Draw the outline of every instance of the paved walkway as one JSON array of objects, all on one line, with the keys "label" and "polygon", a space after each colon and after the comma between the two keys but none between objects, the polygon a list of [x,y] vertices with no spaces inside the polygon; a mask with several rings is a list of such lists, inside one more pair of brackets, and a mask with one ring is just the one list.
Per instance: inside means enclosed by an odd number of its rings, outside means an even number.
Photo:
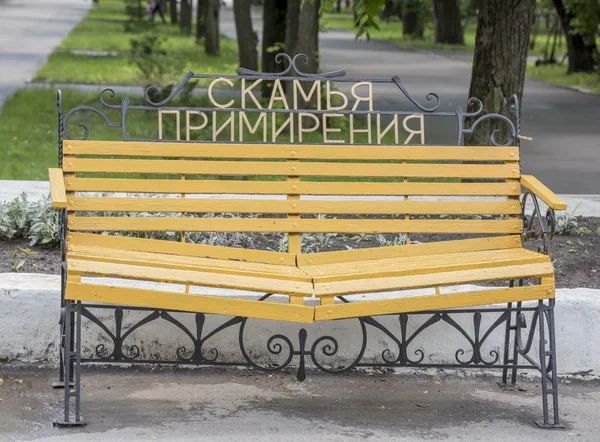
[{"label": "paved walkway", "polygon": [[297,382],[292,374],[278,373],[270,375],[261,372],[231,369],[160,370],[150,371],[135,367],[130,369],[85,370],[82,377],[82,414],[89,424],[85,427],[56,429],[49,423],[60,414],[62,391],[48,387],[57,373],[49,370],[2,370],[4,381],[0,386],[0,439],[4,441],[139,441],[159,440],[168,441],[341,441],[500,441],[504,442],[531,441],[558,442],[572,439],[583,442],[597,441],[600,430],[600,384],[593,382],[560,383],[561,414],[567,430],[541,430],[533,426],[533,420],[541,418],[540,382],[519,381],[521,390],[503,391],[496,384],[498,377],[461,379],[453,374],[430,378],[408,374],[399,375],[355,373],[333,377],[311,372],[304,383]]},{"label": "paved walkway", "polygon": [[[534,138],[533,142],[523,141],[522,146],[522,166],[525,173],[534,174],[557,193],[570,194],[600,194],[600,125],[598,121],[600,113],[600,95],[590,95],[555,86],[538,80],[527,79],[522,104],[522,134]],[[348,76],[389,78],[397,74],[414,97],[426,105],[425,95],[430,92],[438,93],[442,101],[441,109],[451,111],[458,105],[465,107],[470,83],[471,65],[463,60],[445,57],[433,52],[400,48],[392,44],[378,41],[356,41],[351,32],[331,31],[320,35],[320,47],[323,69],[327,71],[346,69]],[[394,85],[374,87],[375,105],[377,109],[415,109]],[[454,121],[444,121],[443,125],[426,119],[427,143],[452,144],[456,142],[456,126]],[[235,39],[235,30],[232,11],[224,10],[222,16],[222,31]],[[262,29],[261,16],[255,13],[253,17],[255,29]],[[435,127],[428,128],[428,123]]]},{"label": "paved walkway", "polygon": [[92,4],[92,0],[8,0],[0,3],[0,108],[7,98],[29,81],[51,52],[83,17]]}]

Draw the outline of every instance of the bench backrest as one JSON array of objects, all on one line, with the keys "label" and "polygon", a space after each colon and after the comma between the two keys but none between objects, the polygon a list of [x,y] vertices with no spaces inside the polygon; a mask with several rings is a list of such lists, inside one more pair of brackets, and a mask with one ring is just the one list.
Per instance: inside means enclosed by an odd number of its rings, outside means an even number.
[{"label": "bench backrest", "polygon": [[[64,140],[63,170],[68,197],[68,227],[72,231],[219,232],[283,232],[289,234],[288,249],[289,253],[301,253],[301,233],[403,233],[480,235],[485,234],[520,234],[522,230],[519,201],[520,187],[519,147],[416,146],[248,144],[84,141]],[[199,217],[205,213],[222,214],[244,214],[237,217]],[[114,192],[118,195],[102,196],[88,192]],[[148,216],[132,217],[130,212],[148,212]],[[157,199],[138,193],[165,196]],[[98,216],[98,212],[110,212],[105,216]]]}]

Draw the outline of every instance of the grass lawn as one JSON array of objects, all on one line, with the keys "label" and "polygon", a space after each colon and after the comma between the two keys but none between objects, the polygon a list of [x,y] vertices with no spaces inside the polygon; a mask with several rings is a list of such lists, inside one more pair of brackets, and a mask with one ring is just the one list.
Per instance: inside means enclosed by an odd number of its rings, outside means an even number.
[{"label": "grass lawn", "polygon": [[527,75],[530,77],[546,81],[554,84],[566,86],[575,86],[598,93],[600,93],[600,73],[581,73],[567,74],[567,67],[566,63],[561,65],[556,64],[554,65],[536,66],[532,64],[528,65],[527,70]]},{"label": "grass lawn", "polygon": [[[131,38],[139,38],[142,34],[125,32],[126,15],[124,11],[124,2],[117,0],[105,1],[94,6],[86,16],[84,21],[78,24],[36,74],[34,80],[56,82],[147,85],[152,82],[145,78],[136,66],[130,63],[128,56]],[[197,44],[193,36],[181,36],[178,25],[162,24],[158,19],[151,31],[167,38],[162,47],[169,53],[173,54],[171,61],[172,66],[161,82],[166,83],[178,84],[187,71],[201,68],[203,73],[235,73],[238,67],[237,42],[221,36],[221,57],[212,57],[205,55],[203,44]],[[70,53],[71,50],[104,51],[115,54],[101,56]]]},{"label": "grass lawn", "polygon": [[[27,88],[19,91],[6,101],[0,113],[0,144],[3,148],[3,160],[0,164],[0,180],[47,180],[47,169],[57,165],[57,121],[56,92],[51,89],[32,89]],[[100,116],[87,112],[82,112],[74,115],[69,119],[67,129],[73,138],[83,136],[83,130],[76,125],[83,123],[89,128],[89,140],[121,140],[121,128],[107,128]],[[127,129],[129,138],[158,139],[157,111],[130,111],[127,116]],[[120,112],[112,110],[105,110],[100,106],[97,93],[85,93],[68,90],[63,90],[63,105],[65,113],[76,106],[87,105],[105,112],[110,121],[115,123],[120,121]],[[164,139],[176,139],[176,125],[174,116],[165,115],[163,121]],[[201,107],[209,105],[204,97],[192,97],[187,103],[173,102],[173,106],[182,105],[193,107]],[[205,130],[192,132],[192,139],[207,140],[212,138],[212,126],[210,123]],[[322,143],[322,131],[304,134],[304,142]],[[245,131],[244,140],[250,142],[262,141],[262,133],[259,129],[255,135]],[[335,133],[335,137],[349,139],[347,121],[342,121],[340,134]],[[181,136],[185,138],[185,113],[181,113]],[[109,103],[119,103],[123,97],[117,94],[114,98],[105,97]],[[224,130],[219,137],[218,141],[228,141],[228,130]],[[383,138],[383,143],[393,143],[391,131]],[[367,181],[397,181],[402,179],[388,178],[380,178]],[[141,104],[141,98],[133,97],[131,105]],[[282,134],[278,141],[289,142],[289,136]],[[366,127],[364,120],[358,120],[359,129]],[[235,139],[238,140],[238,123],[236,119],[235,128]],[[225,111],[221,116],[220,125],[228,115]],[[357,139],[358,143],[367,142],[365,134],[365,139]],[[254,119],[250,116],[250,121],[254,126]],[[270,134],[270,122],[267,128]]]}]

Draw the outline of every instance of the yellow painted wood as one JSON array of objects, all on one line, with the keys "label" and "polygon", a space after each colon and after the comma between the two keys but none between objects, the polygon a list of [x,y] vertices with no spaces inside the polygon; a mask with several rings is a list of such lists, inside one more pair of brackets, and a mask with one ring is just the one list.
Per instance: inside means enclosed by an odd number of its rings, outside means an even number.
[{"label": "yellow painted wood", "polygon": [[392,277],[384,277],[321,283],[315,283],[315,296],[327,296],[357,294],[400,289],[411,289],[450,285],[458,285],[486,281],[519,279],[530,277],[539,277],[548,276],[554,274],[552,263],[534,263],[536,264],[515,265],[476,269],[453,271],[446,272]]},{"label": "yellow painted wood", "polygon": [[63,171],[73,172],[173,174],[200,175],[233,175],[300,176],[379,177],[453,178],[518,178],[520,174],[518,165],[502,164],[434,164],[352,163],[335,163],[301,162],[293,163],[278,161],[269,161],[265,162],[253,161],[142,160],[134,159],[121,159],[73,158],[63,163]]},{"label": "yellow painted wood", "polygon": [[460,146],[395,146],[357,145],[347,146],[325,145],[254,144],[206,143],[152,142],[68,140],[64,142],[64,151],[71,155],[98,155],[144,157],[226,158],[320,159],[393,160],[462,160],[485,161],[519,160],[519,147]]},{"label": "yellow painted wood", "polygon": [[533,192],[533,193],[550,207],[556,210],[563,210],[567,209],[567,204],[559,197],[536,178],[531,175],[523,175],[521,178],[521,185]]},{"label": "yellow painted wood", "polygon": [[314,283],[321,283],[337,281],[345,281],[357,279],[379,278],[425,274],[464,270],[491,268],[510,265],[518,265],[551,262],[548,256],[523,249],[508,249],[502,250],[471,252],[465,252],[453,254],[418,256],[409,260],[402,258],[379,260],[307,267],[300,267],[304,272],[313,277]]},{"label": "yellow painted wood", "polygon": [[439,183],[413,182],[403,183],[359,182],[291,182],[287,181],[275,182],[271,181],[219,180],[191,180],[143,179],[89,178],[65,178],[66,191],[154,193],[189,194],[278,194],[313,195],[378,195],[393,196],[404,195],[427,196],[495,196],[520,195],[520,185],[512,183]]},{"label": "yellow painted wood", "polygon": [[68,244],[68,258],[135,265],[150,267],[168,268],[241,275],[265,277],[286,280],[311,282],[311,278],[304,272],[292,266],[236,261],[225,259],[204,258],[153,253],[110,248]]},{"label": "yellow painted wood", "polygon": [[297,261],[299,267],[314,265],[360,261],[395,258],[401,258],[439,254],[466,252],[482,250],[503,249],[521,247],[520,236],[512,235],[508,236],[502,236],[437,242],[386,247],[382,247],[341,251],[314,253],[298,256]]},{"label": "yellow painted wood", "polygon": [[380,315],[422,311],[476,306],[512,302],[554,298],[554,285],[540,285],[513,288],[494,289],[438,295],[423,296],[417,297],[345,303],[340,303],[333,305],[323,305],[315,307],[315,321]]},{"label": "yellow painted wood", "polygon": [[216,232],[279,232],[302,233],[316,232],[331,233],[395,233],[399,232],[418,233],[522,233],[522,223],[517,220],[423,220],[339,219],[302,219],[260,218],[200,218],[116,217],[103,217],[71,216],[67,225],[73,231],[174,231],[197,232],[201,231]]},{"label": "yellow painted wood", "polygon": [[51,193],[52,206],[56,208],[67,208],[67,203],[66,192],[64,184],[63,172],[62,169],[56,168],[50,168],[49,171],[50,193]]},{"label": "yellow painted wood", "polygon": [[168,268],[148,267],[137,265],[131,265],[75,259],[69,259],[67,265],[68,270],[82,272],[86,275],[90,275],[123,278],[159,282],[166,282],[199,286],[275,293],[278,294],[311,296],[313,288],[311,282],[281,280],[267,277],[249,276],[216,273],[207,271],[194,271]]},{"label": "yellow painted wood", "polygon": [[199,257],[238,261],[243,261],[291,266],[295,266],[295,256],[291,254],[278,252],[196,244],[188,244],[172,241],[93,234],[74,232],[67,237],[69,245],[76,245],[102,247],[144,252],[150,252],[191,257]]},{"label": "yellow painted wood", "polygon": [[380,159],[417,160],[467,160],[486,161],[519,160],[519,149],[515,146],[503,147],[477,146],[419,146],[418,150],[411,146],[392,146],[358,145],[347,146],[323,145],[258,144],[246,143],[233,144],[229,143],[205,143],[153,142],[67,140],[64,144],[64,152],[71,155],[90,155],[172,157],[207,158],[248,158],[353,159],[376,160]]},{"label": "yellow painted wood", "polygon": [[314,308],[309,306],[284,304],[275,302],[225,298],[214,296],[196,295],[140,289],[67,282],[66,299],[106,304],[110,304],[194,312],[198,312],[263,319],[280,320],[292,322],[309,323],[313,322]]},{"label": "yellow painted wood", "polygon": [[68,200],[69,210],[78,211],[178,212],[195,213],[287,213],[310,214],[471,214],[521,214],[521,207],[518,201],[414,201],[332,200],[301,200],[297,199],[281,200],[191,198],[139,198],[121,197],[117,198],[105,197],[73,197]]}]

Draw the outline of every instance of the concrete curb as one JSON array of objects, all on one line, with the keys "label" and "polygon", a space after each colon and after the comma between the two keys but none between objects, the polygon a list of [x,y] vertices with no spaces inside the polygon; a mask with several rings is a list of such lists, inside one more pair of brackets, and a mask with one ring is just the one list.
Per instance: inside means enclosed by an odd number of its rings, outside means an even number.
[{"label": "concrete curb", "polygon": [[[17,360],[29,362],[56,364],[58,360],[58,324],[60,309],[60,276],[54,275],[6,273],[0,275],[0,351],[0,359]],[[564,375],[586,372],[588,376],[600,375],[600,289],[558,289],[556,315],[559,374]],[[176,350],[181,347],[192,348],[193,344],[181,330],[166,321],[158,320],[160,324],[148,325],[140,328],[128,338],[127,347],[138,346],[142,357],[150,359],[161,358],[176,358]],[[460,348],[464,349],[463,359],[468,359],[472,351],[468,342],[448,324],[441,321],[421,335],[408,350],[412,357],[417,349],[423,349],[427,363],[455,363],[455,351]],[[359,337],[360,329],[357,320],[344,320],[307,325],[309,346],[316,337],[330,335],[336,338],[340,346],[335,356],[329,358],[321,356],[321,363],[346,364],[356,356],[360,345],[359,340],[348,336]],[[247,349],[257,363],[267,363],[274,359],[265,346],[270,336],[280,333],[294,339],[302,325],[270,321],[248,320],[244,341]],[[243,360],[238,348],[236,326],[216,335],[207,342],[206,349],[217,348],[220,361],[238,361]],[[108,351],[112,351],[112,342],[98,326],[84,321],[83,353],[90,357],[97,345],[103,344]],[[381,360],[382,351],[388,348],[397,355],[398,349],[388,336],[369,327],[369,340],[365,359]],[[500,327],[490,335],[483,348],[482,355],[487,358],[493,350],[502,355],[504,328]],[[247,292],[202,288],[192,292],[244,298],[250,296]],[[148,314],[143,312],[126,312],[123,321],[124,331]],[[386,316],[377,319],[395,333],[399,333],[398,317]],[[156,288],[162,284],[111,280],[116,284],[129,287]],[[205,332],[211,330],[229,318],[210,315],[206,319]],[[174,313],[174,317],[191,329],[195,330],[194,315]],[[100,316],[114,332],[114,311],[102,310]],[[468,330],[472,330],[472,315],[453,316]],[[483,315],[482,330],[487,330],[498,314]],[[460,290],[478,290],[477,286],[443,288],[442,294]],[[408,333],[420,326],[420,317],[409,322]],[[381,293],[378,298],[388,298],[393,293]],[[535,340],[532,354],[536,355]]]}]

